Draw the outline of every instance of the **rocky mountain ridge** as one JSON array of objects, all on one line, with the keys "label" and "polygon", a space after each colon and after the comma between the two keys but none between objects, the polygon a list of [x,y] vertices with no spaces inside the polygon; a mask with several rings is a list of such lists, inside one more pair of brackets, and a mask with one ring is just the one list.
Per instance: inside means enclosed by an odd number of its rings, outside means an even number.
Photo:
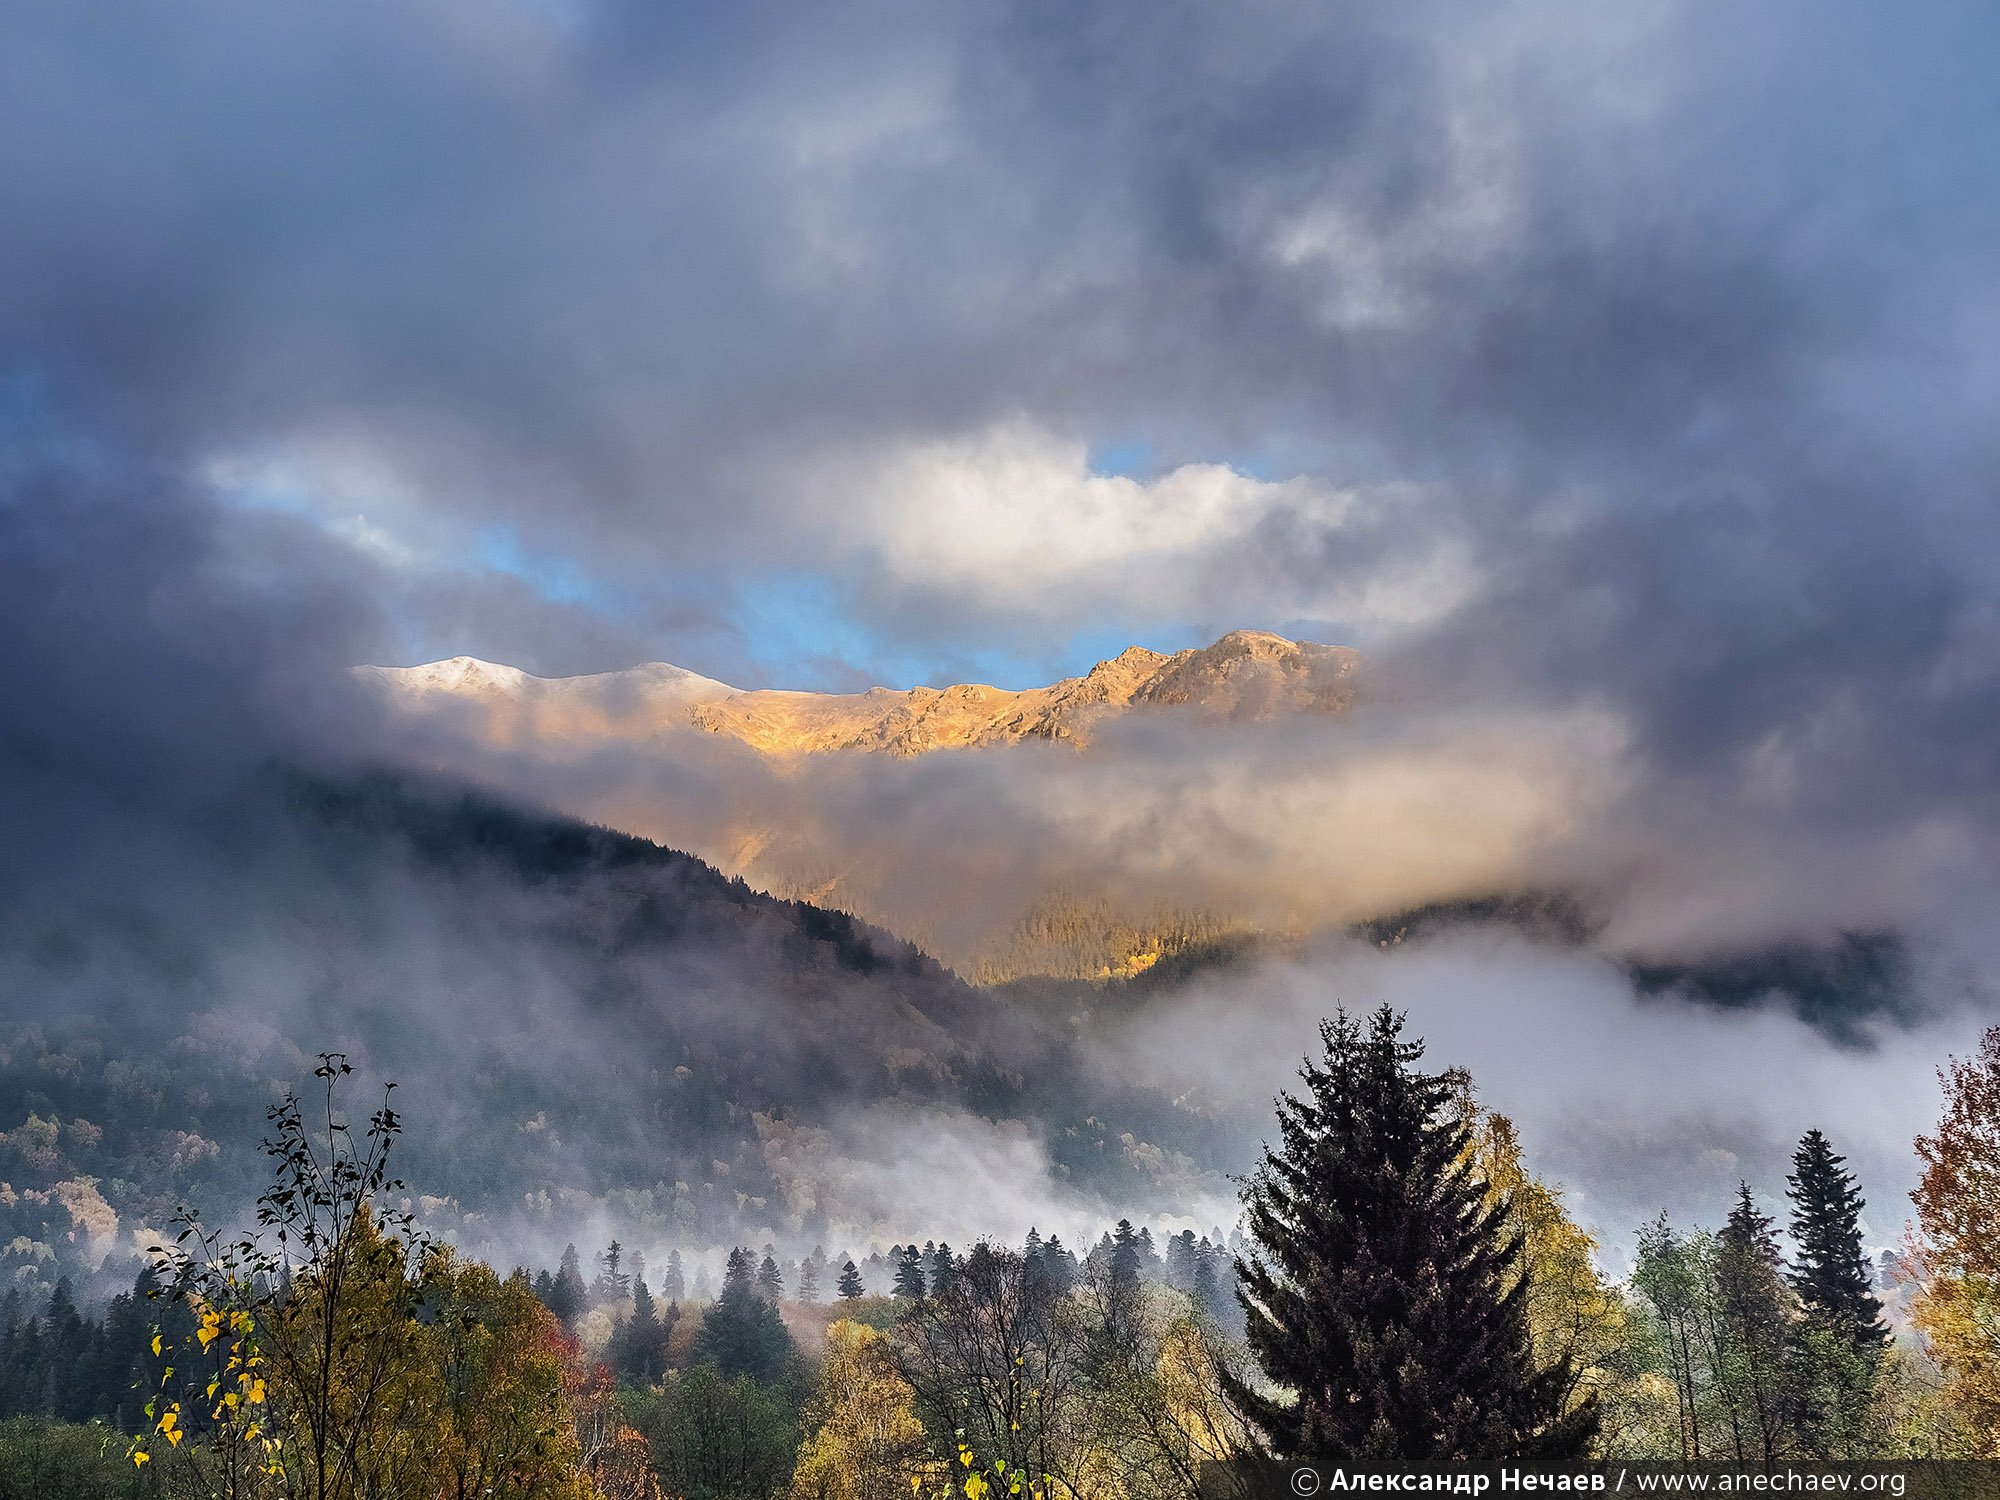
[{"label": "rocky mountain ridge", "polygon": [[1353,702],[1361,657],[1349,648],[1297,641],[1267,632],[1238,629],[1208,646],[1169,654],[1134,646],[1083,674],[1024,691],[973,684],[836,694],[781,690],[745,690],[664,663],[590,676],[547,679],[466,656],[407,668],[372,666],[357,669],[403,711],[449,713],[467,721],[487,742],[645,740],[683,727],[730,738],[773,756],[859,751],[906,757],[938,750],[1041,741],[1085,747],[1100,725],[1135,711],[1178,711],[1227,722],[1344,711]]}]

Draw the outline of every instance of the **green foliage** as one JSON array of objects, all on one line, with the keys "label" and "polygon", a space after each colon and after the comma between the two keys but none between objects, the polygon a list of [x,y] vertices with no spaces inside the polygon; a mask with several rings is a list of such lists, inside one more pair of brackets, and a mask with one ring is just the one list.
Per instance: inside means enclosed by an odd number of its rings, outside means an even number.
[{"label": "green foliage", "polygon": [[1146,912],[1123,911],[1104,898],[1058,893],[1032,905],[1004,939],[970,955],[946,954],[980,985],[1001,985],[1033,976],[1098,983],[1128,979],[1145,973],[1161,962],[1218,948],[1226,950],[1246,936],[1241,925],[1198,910],[1162,907]]},{"label": "green foliage", "polygon": [[146,1430],[129,1455],[138,1470],[163,1475],[176,1493],[246,1500],[348,1500],[387,1494],[503,1494],[510,1500],[585,1500],[577,1434],[571,1422],[563,1334],[521,1275],[508,1280],[425,1239],[405,1213],[380,1201],[404,1186],[389,1174],[389,1155],[402,1123],[385,1100],[359,1136],[342,1116],[337,1090],[351,1070],[339,1054],[326,1054],[315,1074],[324,1086],[322,1111],[310,1122],[295,1095],[270,1110],[275,1180],[259,1200],[257,1233],[238,1235],[210,1228],[189,1208],[176,1247],[160,1253],[161,1294],[182,1327],[165,1320],[150,1345],[161,1364]]},{"label": "green foliage", "polygon": [[1734,1455],[1771,1461],[1786,1451],[1788,1421],[1799,1405],[1789,1381],[1786,1354],[1793,1309],[1781,1272],[1782,1264],[1771,1219],[1756,1209],[1747,1183],[1741,1183],[1737,1201],[1716,1241],[1714,1266],[1717,1339],[1718,1380],[1729,1414]]},{"label": "green foliage", "polygon": [[114,1296],[101,1318],[87,1318],[77,1311],[67,1280],[58,1281],[38,1315],[29,1315],[29,1302],[15,1289],[0,1298],[0,1418],[31,1416],[72,1423],[103,1419],[121,1430],[131,1431],[145,1397],[137,1393],[142,1352],[150,1335],[151,1315],[147,1294],[153,1283],[149,1274],[141,1272],[132,1291]]},{"label": "green foliage", "polygon": [[729,1253],[722,1293],[706,1311],[696,1345],[697,1358],[713,1364],[726,1376],[747,1375],[764,1382],[776,1381],[796,1351],[773,1303],[759,1292],[753,1279],[749,1250],[738,1248]]},{"label": "green foliage", "polygon": [[800,1441],[800,1412],[808,1386],[804,1372],[793,1366],[767,1384],[745,1374],[730,1376],[712,1364],[706,1363],[670,1375],[658,1391],[632,1406],[661,1483],[668,1494],[688,1500],[764,1500],[780,1491],[789,1479]]},{"label": "green foliage", "polygon": [[156,1500],[163,1492],[157,1476],[135,1469],[127,1457],[125,1439],[109,1426],[52,1423],[17,1417],[0,1424],[0,1500]]},{"label": "green foliage", "polygon": [[661,1378],[666,1368],[668,1346],[681,1315],[678,1303],[669,1303],[664,1313],[660,1311],[644,1278],[634,1278],[633,1312],[618,1328],[607,1350],[607,1360],[614,1372],[622,1379],[644,1386],[652,1385]]},{"label": "green foliage", "polygon": [[1322,1024],[1323,1059],[1302,1066],[1306,1095],[1279,1101],[1280,1148],[1267,1151],[1244,1196],[1255,1253],[1239,1262],[1249,1347],[1275,1390],[1258,1389],[1232,1377],[1227,1388],[1280,1454],[1466,1461],[1509,1456],[1565,1456],[1580,1453],[1597,1426],[1594,1404],[1564,1410],[1572,1380],[1565,1365],[1535,1367],[1519,1238],[1505,1199],[1492,1200],[1471,1164],[1469,1126],[1454,1105],[1453,1079],[1416,1071],[1422,1045],[1401,1040],[1402,1020],[1384,1006],[1366,1030],[1344,1014]]},{"label": "green foliage", "polygon": [[1745,1186],[1722,1234],[1679,1235],[1663,1216],[1641,1231],[1633,1283],[1648,1311],[1650,1365],[1672,1385],[1672,1440],[1651,1445],[1638,1442],[1634,1456],[1767,1460],[1796,1455],[1801,1399],[1791,1341],[1797,1320],[1794,1300],[1779,1274],[1778,1252],[1768,1219],[1756,1210]]},{"label": "green foliage", "polygon": [[1791,1279],[1807,1317],[1866,1356],[1883,1349],[1889,1334],[1881,1319],[1881,1304],[1873,1293],[1870,1265],[1862,1251],[1859,1218],[1865,1205],[1852,1174],[1844,1171],[1844,1158],[1835,1154],[1823,1133],[1816,1129],[1806,1132],[1794,1155],[1787,1196],[1793,1204],[1791,1235],[1797,1249]]},{"label": "green foliage", "polygon": [[1825,1458],[1859,1457],[1870,1441],[1869,1419],[1876,1379],[1889,1338],[1872,1285],[1871,1267],[1861,1247],[1860,1214],[1865,1205],[1852,1175],[1819,1129],[1807,1131],[1794,1154],[1787,1195],[1793,1206],[1790,1234],[1796,1248],[1790,1279],[1803,1313],[1794,1341],[1795,1377],[1801,1391],[1800,1441],[1808,1454]]},{"label": "green foliage", "polygon": [[925,1297],[928,1287],[922,1252],[915,1244],[905,1247],[897,1247],[891,1256],[895,1265],[894,1296],[906,1300],[916,1300]]}]

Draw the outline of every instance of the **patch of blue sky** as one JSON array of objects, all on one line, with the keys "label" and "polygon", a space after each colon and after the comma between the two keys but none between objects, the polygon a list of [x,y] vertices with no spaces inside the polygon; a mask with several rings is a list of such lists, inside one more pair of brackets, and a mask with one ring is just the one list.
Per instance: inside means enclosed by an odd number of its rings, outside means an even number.
[{"label": "patch of blue sky", "polygon": [[581,567],[575,560],[554,555],[529,553],[514,528],[504,524],[491,523],[480,527],[475,537],[472,560],[482,569],[507,575],[527,583],[545,600],[611,613],[621,606],[619,591]]},{"label": "patch of blue sky", "polygon": [[1166,456],[1158,443],[1149,439],[1120,437],[1101,440],[1090,445],[1087,462],[1093,475],[1128,478],[1145,483],[1184,463],[1218,463],[1255,480],[1270,482],[1294,473],[1273,450],[1255,449],[1250,451]]},{"label": "patch of blue sky", "polygon": [[911,633],[907,624],[882,627],[859,617],[849,590],[832,576],[802,569],[763,574],[738,584],[731,614],[748,654],[768,686],[828,691],[853,691],[873,685],[901,688],[972,681],[1013,689],[1041,686],[1059,677],[1078,675],[1136,643],[1168,652],[1208,642],[1199,627],[1183,623],[1136,630],[1128,623],[1098,622],[1054,643],[1035,638],[1040,632],[997,631],[1017,636],[1018,646],[974,641],[955,631],[952,638]]},{"label": "patch of blue sky", "polygon": [[1091,444],[1088,456],[1089,469],[1095,474],[1110,477],[1124,477],[1143,481],[1156,476],[1158,463],[1158,447],[1148,439],[1114,439]]},{"label": "patch of blue sky", "polygon": [[857,618],[849,605],[848,591],[829,575],[805,570],[773,570],[738,581],[729,615],[742,636],[745,652],[764,675],[764,686],[850,692],[866,685],[903,686],[924,679],[925,652],[914,644],[898,640]]}]

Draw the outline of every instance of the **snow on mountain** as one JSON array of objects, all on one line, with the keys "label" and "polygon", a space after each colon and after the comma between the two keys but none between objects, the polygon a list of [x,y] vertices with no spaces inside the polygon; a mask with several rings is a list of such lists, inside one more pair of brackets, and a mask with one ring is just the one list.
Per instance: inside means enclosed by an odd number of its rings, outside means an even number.
[{"label": "snow on mountain", "polygon": [[490,741],[644,739],[670,728],[688,727],[728,737],[775,756],[863,750],[904,757],[936,750],[1042,740],[1086,746],[1096,725],[1129,711],[1176,710],[1214,719],[1239,720],[1343,711],[1353,700],[1360,657],[1351,650],[1242,629],[1206,647],[1167,654],[1135,646],[1078,676],[1024,691],[974,684],[837,694],[779,690],[744,691],[664,663],[588,676],[547,679],[467,656],[408,668],[359,668],[405,710],[468,716]]}]

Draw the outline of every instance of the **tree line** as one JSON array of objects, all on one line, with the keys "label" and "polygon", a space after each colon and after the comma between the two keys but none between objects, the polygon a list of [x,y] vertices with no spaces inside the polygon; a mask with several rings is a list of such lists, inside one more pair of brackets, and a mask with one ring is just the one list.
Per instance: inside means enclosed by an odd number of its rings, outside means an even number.
[{"label": "tree line", "polygon": [[387,1159],[401,1122],[386,1102],[364,1129],[345,1127],[334,1094],[345,1064],[328,1058],[320,1124],[309,1129],[296,1100],[274,1112],[276,1174],[253,1234],[223,1233],[189,1215],[180,1242],[140,1286],[93,1321],[63,1295],[33,1316],[8,1308],[4,1399],[43,1425],[0,1427],[0,1475],[89,1430],[131,1494],[556,1497],[865,1500],[891,1495],[1192,1496],[1203,1461],[1247,1454],[1448,1460],[1581,1456],[1777,1458],[2000,1456],[2000,1027],[1941,1072],[1945,1106],[1936,1131],[1921,1138],[1917,1218],[1884,1286],[1862,1245],[1863,1190],[1821,1130],[1800,1140],[1786,1184],[1784,1222],[1744,1183],[1716,1229],[1646,1225],[1630,1276],[1612,1281],[1556,1189],[1532,1174],[1510,1122],[1480,1106],[1467,1074],[1424,1069],[1422,1046],[1388,1010],[1328,1020],[1245,1191],[1241,1237],[1153,1236],[1123,1221],[1082,1255],[1051,1239],[896,1245],[863,1272],[855,1257],[731,1250],[712,1298],[699,1295],[676,1255],[651,1271],[614,1241],[586,1273],[573,1249],[553,1269],[502,1276],[429,1241],[404,1214]]}]

